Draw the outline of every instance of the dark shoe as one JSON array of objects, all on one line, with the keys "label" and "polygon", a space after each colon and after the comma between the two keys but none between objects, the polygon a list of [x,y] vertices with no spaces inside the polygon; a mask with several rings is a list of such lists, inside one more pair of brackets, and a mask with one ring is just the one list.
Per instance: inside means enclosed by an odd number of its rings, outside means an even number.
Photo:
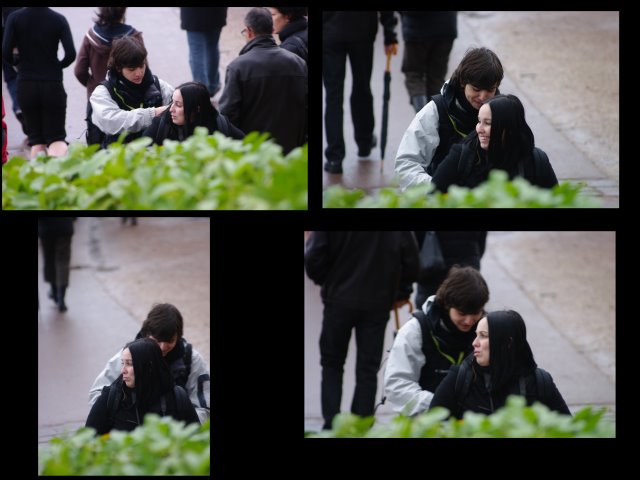
[{"label": "dark shoe", "polygon": [[60,312],[64,312],[67,311],[67,307],[64,300],[65,296],[66,288],[68,287],[64,286],[58,288],[58,302],[57,300],[58,307]]},{"label": "dark shoe", "polygon": [[367,148],[364,149],[359,147],[358,154],[359,158],[365,158],[369,157],[372,148],[376,147],[377,143],[377,138],[375,134],[373,134],[372,137],[372,141],[370,146],[367,150]]},{"label": "dark shoe", "polygon": [[52,284],[48,293],[48,297],[53,300],[56,304],[58,303],[57,298],[57,288],[53,285]]},{"label": "dark shoe", "polygon": [[329,160],[325,162],[324,166],[324,170],[330,173],[335,174],[342,174],[343,172],[342,166],[342,162],[338,161],[331,161]]}]

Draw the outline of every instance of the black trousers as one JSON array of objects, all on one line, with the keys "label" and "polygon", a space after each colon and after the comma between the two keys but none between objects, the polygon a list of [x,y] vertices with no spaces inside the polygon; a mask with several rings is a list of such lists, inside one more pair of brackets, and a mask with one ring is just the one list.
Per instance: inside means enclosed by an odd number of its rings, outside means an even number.
[{"label": "black trousers", "polygon": [[369,41],[362,42],[324,42],[323,47],[323,64],[322,68],[326,102],[325,117],[325,128],[327,143],[325,155],[328,160],[335,161],[342,161],[345,156],[345,144],[343,134],[343,117],[344,83],[346,71],[346,58],[349,57],[352,74],[352,90],[350,100],[352,118],[356,143],[361,150],[369,150],[372,144],[374,124],[373,99],[370,86],[373,60],[373,43]]},{"label": "black trousers", "polygon": [[343,369],[347,354],[352,329],[355,328],[357,354],[356,367],[356,385],[351,408],[352,413],[362,416],[371,416],[374,412],[377,383],[377,375],[382,357],[386,325],[389,318],[389,311],[367,311],[341,307],[325,303],[322,331],[320,339],[320,347],[322,371],[321,397],[324,428],[330,428],[334,417],[340,412],[342,392]]},{"label": "black trousers", "polygon": [[47,236],[41,237],[44,259],[44,273],[45,281],[59,287],[68,286],[69,282],[69,273],[71,249],[71,236]]}]

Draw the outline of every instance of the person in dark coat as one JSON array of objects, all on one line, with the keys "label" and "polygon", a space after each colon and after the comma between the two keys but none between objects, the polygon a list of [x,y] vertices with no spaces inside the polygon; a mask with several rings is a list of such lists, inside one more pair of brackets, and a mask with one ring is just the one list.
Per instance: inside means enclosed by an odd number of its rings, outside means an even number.
[{"label": "person in dark coat", "polygon": [[[445,263],[445,269],[439,272],[432,272],[426,278],[422,277],[417,281],[418,286],[415,301],[415,307],[420,308],[429,297],[435,293],[448,274],[450,268],[454,265],[472,267],[480,271],[480,262],[485,250],[487,231],[436,231],[435,233],[440,245]],[[417,242],[421,249],[425,237],[426,231],[415,231]]]},{"label": "person in dark coat", "polygon": [[461,367],[454,366],[436,390],[430,408],[441,407],[447,408],[452,416],[461,419],[465,411],[489,414],[504,406],[508,395],[520,395],[520,381],[524,378],[527,401],[530,406],[535,400],[542,403],[550,409],[563,414],[571,414],[562,396],[550,377],[550,382],[544,389],[545,395],[541,397],[536,386],[536,374],[537,366],[526,338],[526,326],[521,316],[516,311],[498,311],[490,313],[479,322],[476,329],[476,337],[473,343],[474,352],[465,359],[466,367],[472,369],[470,388],[465,392],[461,387],[456,393],[456,380]]},{"label": "person in dark coat", "polygon": [[219,69],[220,54],[219,49],[219,40],[222,28],[226,25],[227,11],[228,7],[180,7],[181,28],[187,31],[187,38],[189,46],[189,61],[193,79],[206,85],[210,96],[213,97],[221,88]]},{"label": "person in dark coat", "polygon": [[65,296],[69,283],[69,277],[72,236],[74,232],[73,222],[76,218],[70,217],[38,217],[38,234],[41,242],[44,260],[44,277],[46,282],[50,283],[50,290],[48,295],[58,306],[60,312],[65,312],[67,308],[65,301]]},{"label": "person in dark coat", "polygon": [[305,134],[307,118],[307,65],[299,56],[278,47],[272,35],[273,29],[273,22],[270,12],[265,8],[257,7],[250,10],[245,18],[245,28],[243,32],[247,40],[238,57],[227,66],[225,88],[220,99],[220,110],[234,125],[247,134],[253,131],[270,133],[274,140],[282,147],[285,154],[305,143]]},{"label": "person in dark coat", "polygon": [[489,299],[488,286],[480,273],[472,267],[453,267],[435,295],[430,297],[399,330],[396,336],[387,361],[384,378],[386,397],[394,410],[408,416],[417,414],[427,409],[439,384],[452,366],[459,365],[473,349],[472,345],[476,325],[484,314],[484,308]]},{"label": "person in dark coat", "polygon": [[405,84],[410,98],[410,102],[417,113],[430,101],[431,97],[439,93],[445,81],[450,53],[457,34],[457,11],[401,11],[404,48],[402,71],[405,75]]},{"label": "person in dark coat", "polygon": [[324,170],[333,174],[343,174],[342,162],[345,156],[345,144],[343,130],[343,112],[344,86],[347,56],[350,63],[353,78],[350,99],[351,115],[353,123],[355,141],[358,147],[358,157],[367,158],[377,142],[374,132],[374,123],[373,98],[370,87],[373,62],[373,48],[378,28],[378,21],[383,26],[385,54],[396,54],[397,46],[396,24],[397,18],[392,11],[323,11],[323,49],[322,72],[326,95],[325,126],[327,145],[324,153],[326,158]]},{"label": "person in dark coat", "polygon": [[274,27],[274,34],[278,34],[280,41],[280,47],[285,49],[301,57],[308,63],[308,23],[305,17],[307,9],[307,7],[268,7],[272,15]]},{"label": "person in dark coat", "polygon": [[322,410],[324,421],[323,429],[331,429],[334,417],[340,412],[343,370],[352,329],[356,330],[357,357],[356,372],[356,385],[351,408],[352,413],[362,416],[373,416],[377,386],[377,374],[382,356],[385,330],[390,310],[396,302],[404,302],[412,291],[401,291],[401,286],[416,279],[418,271],[418,250],[412,232],[363,232],[313,231],[305,244],[305,268],[308,276],[317,284],[322,285],[321,294],[324,305],[324,314],[320,345],[322,372]]},{"label": "person in dark coat", "polygon": [[[46,7],[25,7],[11,13],[6,20],[3,39],[3,58],[18,68],[17,83],[17,99],[22,112],[27,132],[32,159],[39,155],[62,156],[67,153],[66,132],[65,128],[67,97],[63,84],[63,70],[75,60],[76,53],[69,25],[64,16]],[[60,42],[64,48],[65,56],[59,61],[57,54]]]},{"label": "person in dark coat", "polygon": [[541,150],[535,147],[533,133],[526,122],[524,108],[518,98],[513,95],[496,95],[480,108],[476,130],[460,144],[453,146],[436,171],[432,180],[440,192],[447,192],[450,185],[458,185],[473,188],[486,181],[491,170],[500,169],[507,172],[511,180],[517,176],[526,179],[533,185],[544,188],[551,188],[558,184],[555,173],[545,153]]},{"label": "person in dark coat", "polygon": [[145,130],[143,135],[152,138],[155,144],[160,145],[167,139],[182,141],[191,136],[197,126],[206,127],[210,134],[219,131],[229,137],[237,139],[244,139],[244,134],[217,111],[210,101],[206,85],[199,82],[188,82],[177,87],[174,91],[171,106],[160,117],[155,117],[150,126]]},{"label": "person in dark coat", "polygon": [[[161,349],[157,342],[149,338],[143,338],[127,343],[122,352],[122,366],[120,376],[110,385],[104,387],[100,396],[92,407],[85,425],[95,429],[98,435],[109,433],[112,429],[130,431],[143,424],[144,416],[149,413],[161,415],[168,414],[177,420],[182,420],[188,423],[199,423],[198,417],[193,406],[188,400],[187,393],[179,386],[175,386],[168,366],[162,355]],[[115,412],[110,411],[116,400],[112,394],[112,405],[108,402],[110,391],[116,388],[117,404],[114,408]],[[176,389],[182,389],[183,401],[178,400]]]}]

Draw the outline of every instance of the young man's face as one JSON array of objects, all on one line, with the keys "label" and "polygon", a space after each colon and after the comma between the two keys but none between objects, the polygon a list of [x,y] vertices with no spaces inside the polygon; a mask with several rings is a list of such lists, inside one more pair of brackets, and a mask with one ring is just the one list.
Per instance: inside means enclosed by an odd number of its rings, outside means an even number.
[{"label": "young man's face", "polygon": [[170,342],[163,342],[159,341],[151,335],[147,337],[150,338],[156,341],[160,347],[162,352],[162,355],[165,356],[174,348],[177,342],[177,333],[171,340]]},{"label": "young man's face", "polygon": [[483,310],[476,313],[468,314],[459,310],[455,308],[450,308],[449,313],[450,318],[458,330],[465,333],[470,331],[483,316]]}]

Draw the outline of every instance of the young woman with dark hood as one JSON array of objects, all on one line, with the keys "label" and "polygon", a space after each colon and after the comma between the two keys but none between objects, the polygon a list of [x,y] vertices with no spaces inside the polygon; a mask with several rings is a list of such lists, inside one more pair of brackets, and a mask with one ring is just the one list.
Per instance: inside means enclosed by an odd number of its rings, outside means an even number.
[{"label": "young woman with dark hood", "polygon": [[570,414],[568,407],[549,374],[538,367],[526,338],[526,328],[523,318],[515,311],[498,311],[490,313],[478,322],[472,353],[463,361],[462,365],[453,367],[438,387],[429,408],[445,407],[457,418],[462,418],[465,411],[489,414],[504,406],[509,395],[520,395],[525,396],[529,405],[536,401],[544,404],[550,409],[563,414]]},{"label": "young woman with dark hood", "polygon": [[515,95],[497,95],[482,106],[479,111],[476,130],[461,143],[453,146],[434,174],[432,180],[439,191],[446,192],[451,184],[473,188],[487,180],[492,169],[500,169],[506,171],[510,180],[518,176],[524,178],[534,185],[544,188],[551,188],[559,183],[545,152],[534,146],[534,136],[525,119],[524,107]]},{"label": "young woman with dark hood", "polygon": [[219,131],[230,138],[241,139],[246,135],[231,123],[227,118],[216,110],[211,103],[207,88],[202,82],[187,82],[177,87],[173,93],[172,102],[169,109],[160,116],[153,119],[152,124],[145,130],[144,135],[152,138],[155,144],[161,145],[165,139],[182,141],[191,136],[197,126],[206,127],[210,134]]},{"label": "young woman with dark hood", "polygon": [[143,131],[151,124],[153,119],[159,116],[167,109],[173,95],[173,87],[164,81],[153,75],[148,67],[146,47],[138,37],[129,35],[114,40],[108,63],[107,78],[95,88],[90,98],[92,123],[107,136],[99,142],[105,147],[116,140],[123,131],[129,132],[124,141],[126,143],[142,136]]},{"label": "young woman with dark hood", "polygon": [[169,368],[163,357],[161,349],[157,342],[149,338],[142,338],[126,344],[121,355],[122,366],[120,376],[110,385],[103,388],[102,393],[93,406],[87,419],[86,426],[96,429],[97,434],[105,434],[113,429],[130,431],[143,423],[144,416],[149,413],[155,413],[159,415],[170,415],[176,419],[192,423],[199,423],[194,407],[188,400],[187,393],[180,387],[175,385]]}]

